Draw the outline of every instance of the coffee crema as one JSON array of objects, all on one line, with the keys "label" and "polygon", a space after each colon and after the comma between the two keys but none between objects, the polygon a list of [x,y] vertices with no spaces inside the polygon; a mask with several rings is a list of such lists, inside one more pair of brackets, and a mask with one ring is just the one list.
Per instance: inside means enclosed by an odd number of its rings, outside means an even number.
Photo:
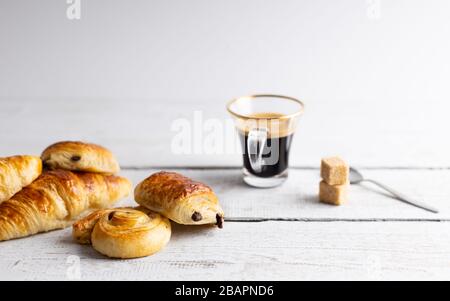
[{"label": "coffee crema", "polygon": [[295,130],[296,122],[289,118],[283,119],[287,115],[273,112],[261,112],[247,115],[246,119],[240,118],[237,121],[237,127],[238,131],[246,134],[253,129],[258,128],[267,128],[269,137],[284,137],[293,134]]}]

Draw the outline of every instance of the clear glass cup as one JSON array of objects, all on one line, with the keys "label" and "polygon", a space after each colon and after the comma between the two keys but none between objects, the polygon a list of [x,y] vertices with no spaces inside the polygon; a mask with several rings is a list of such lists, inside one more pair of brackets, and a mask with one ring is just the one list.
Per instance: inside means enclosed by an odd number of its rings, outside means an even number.
[{"label": "clear glass cup", "polygon": [[227,106],[227,110],[234,118],[240,141],[242,146],[243,156],[243,178],[245,182],[251,186],[265,188],[278,186],[284,182],[288,177],[289,153],[293,137],[298,119],[302,114],[304,110],[304,104],[299,100],[292,97],[277,95],[262,94],[241,97],[231,100]]}]

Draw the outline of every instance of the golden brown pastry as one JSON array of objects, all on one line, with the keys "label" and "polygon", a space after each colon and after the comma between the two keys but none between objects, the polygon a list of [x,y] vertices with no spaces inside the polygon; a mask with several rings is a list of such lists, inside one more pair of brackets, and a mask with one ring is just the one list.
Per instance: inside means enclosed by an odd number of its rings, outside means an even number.
[{"label": "golden brown pastry", "polygon": [[112,174],[117,173],[120,169],[118,162],[112,153],[104,147],[94,144],[76,141],[65,141],[56,143],[46,148],[42,153],[41,158],[46,168],[51,169],[63,169],[77,171],[94,172]]},{"label": "golden brown pastry", "polygon": [[78,173],[64,170],[47,171],[31,184],[23,189],[7,201],[0,204],[0,241],[18,238],[69,226],[82,215],[94,210],[110,207],[118,200],[128,195],[131,190],[131,183],[126,178],[90,173]]},{"label": "golden brown pastry", "polygon": [[91,244],[91,234],[93,229],[95,225],[98,221],[100,217],[111,212],[115,210],[124,209],[133,209],[138,210],[147,214],[152,211],[142,206],[139,206],[134,208],[124,207],[113,208],[96,210],[85,217],[81,219],[74,223],[72,228],[73,232],[72,233],[73,237],[78,243],[83,244]]},{"label": "golden brown pastry", "polygon": [[16,193],[36,179],[42,173],[42,162],[40,157],[24,155],[22,156],[15,156],[3,158],[0,158],[0,203],[9,199]]},{"label": "golden brown pastry", "polygon": [[194,181],[178,173],[161,171],[152,175],[140,183],[135,189],[135,199],[140,205],[157,212],[180,224],[192,225],[207,224],[215,224],[222,228],[224,217],[224,213],[218,202],[218,200],[211,188],[199,182]]},{"label": "golden brown pastry", "polygon": [[76,241],[82,244],[91,244],[97,251],[109,257],[116,258],[134,258],[152,255],[160,250],[170,241],[171,229],[170,221],[166,218],[157,213],[141,208],[134,209],[130,208],[116,208],[112,209],[99,210],[73,224],[73,236]]}]

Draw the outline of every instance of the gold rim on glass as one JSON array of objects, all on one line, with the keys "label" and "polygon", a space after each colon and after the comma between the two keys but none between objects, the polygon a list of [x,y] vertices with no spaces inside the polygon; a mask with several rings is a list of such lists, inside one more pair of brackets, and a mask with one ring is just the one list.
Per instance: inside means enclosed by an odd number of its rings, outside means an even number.
[{"label": "gold rim on glass", "polygon": [[[226,108],[227,106],[227,111],[232,115],[239,118],[244,119],[288,119],[296,117],[300,115],[304,112],[304,103],[298,99],[292,97],[280,95],[270,94],[257,94],[255,95],[251,95],[235,98],[228,102]],[[231,105],[237,101],[245,99],[249,99],[268,98],[266,97],[279,98],[289,100],[295,102],[301,106],[300,110],[296,112],[278,117],[252,117],[239,114],[235,112],[234,112],[230,109]]]}]

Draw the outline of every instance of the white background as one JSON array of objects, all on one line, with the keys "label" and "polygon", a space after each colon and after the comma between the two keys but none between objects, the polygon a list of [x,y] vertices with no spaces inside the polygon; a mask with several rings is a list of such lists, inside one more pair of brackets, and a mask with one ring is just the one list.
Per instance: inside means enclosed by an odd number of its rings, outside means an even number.
[{"label": "white background", "polygon": [[450,147],[447,137],[449,100],[450,54],[450,2],[443,0],[385,1],[346,0],[336,1],[217,1],[141,1],[81,0],[81,20],[69,20],[66,15],[67,1],[0,0],[0,154],[39,153],[48,144],[61,139],[82,139],[103,144],[113,149],[122,164],[130,166],[141,165],[240,165],[239,155],[197,155],[175,156],[169,147],[174,133],[170,129],[173,120],[181,117],[192,118],[194,110],[202,110],[205,117],[227,118],[224,107],[226,102],[233,97],[256,93],[274,93],[290,95],[304,100],[307,107],[293,146],[292,165],[316,166],[320,156],[338,153],[359,166],[435,167],[450,166]]}]

